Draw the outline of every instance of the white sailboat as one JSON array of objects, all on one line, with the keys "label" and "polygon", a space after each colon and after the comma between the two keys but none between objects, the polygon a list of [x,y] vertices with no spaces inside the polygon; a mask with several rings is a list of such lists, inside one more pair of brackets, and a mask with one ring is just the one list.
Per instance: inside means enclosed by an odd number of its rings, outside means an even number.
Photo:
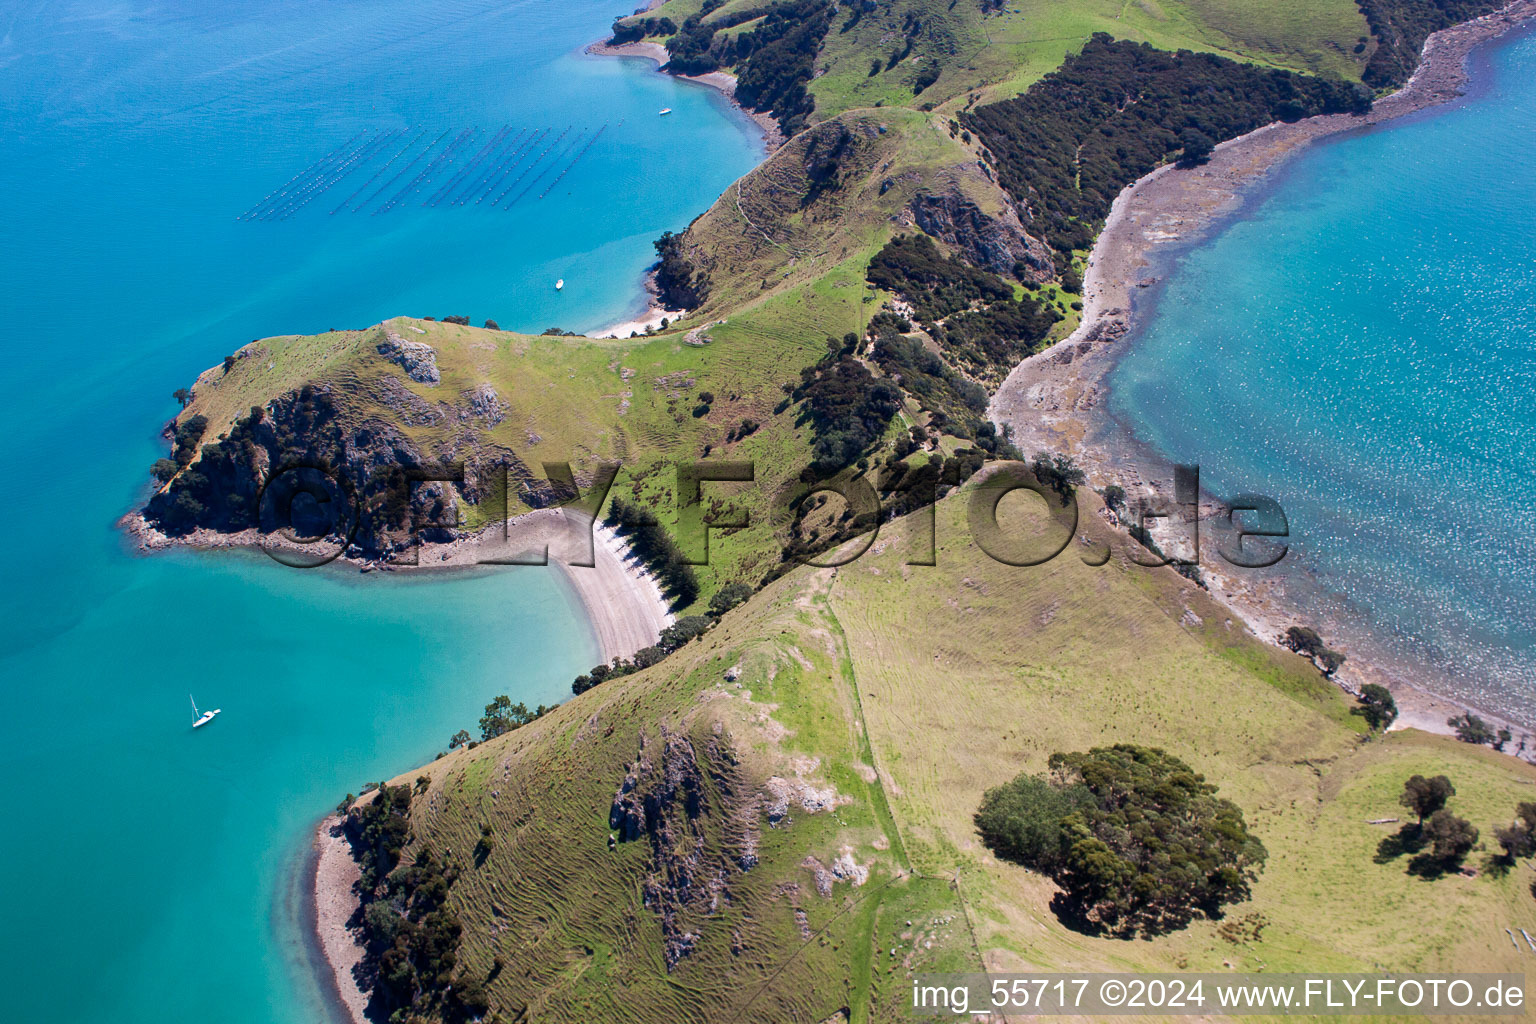
[{"label": "white sailboat", "polygon": [[562,290],[564,286],[564,282],[563,278],[556,280],[555,289],[558,291]]},{"label": "white sailboat", "polygon": [[200,713],[195,701],[189,693],[194,715],[193,729],[199,728],[207,724],[212,721],[214,717],[221,713],[221,709],[214,709],[210,711]]}]

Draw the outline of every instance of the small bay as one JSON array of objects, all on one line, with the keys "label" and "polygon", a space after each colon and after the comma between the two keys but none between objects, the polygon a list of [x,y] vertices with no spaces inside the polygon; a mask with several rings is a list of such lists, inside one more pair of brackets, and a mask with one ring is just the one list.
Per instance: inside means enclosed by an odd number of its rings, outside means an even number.
[{"label": "small bay", "polygon": [[1164,459],[1201,464],[1203,485],[1219,496],[1254,490],[1278,498],[1290,520],[1293,556],[1286,561],[1298,621],[1314,624],[1430,691],[1536,726],[1536,391],[1536,38],[1526,33],[1474,53],[1472,90],[1463,100],[1378,129],[1328,139],[1292,159],[1214,236],[1171,258],[1144,320],[1110,378],[1112,416]]},{"label": "small bay", "polygon": [[[552,570],[521,568],[442,576],[361,575],[339,568],[303,573],[248,553],[134,555],[112,523],[143,498],[148,467],[165,449],[156,431],[177,409],[170,393],[254,337],[368,325],[390,316],[465,314],[515,330],[591,329],[633,316],[654,237],[681,228],[762,157],[758,131],[714,91],[655,73],[653,64],[583,54],[634,0],[230,2],[63,0],[0,11],[0,278],[7,299],[1,461],[13,491],[0,510],[10,547],[0,593],[1,761],[15,794],[0,869],[9,881],[0,962],[9,1020],[309,1024],[330,1012],[310,966],[297,887],[313,824],[348,791],[427,761],[498,692],[533,705],[568,697],[570,680],[598,657],[578,602]],[[342,202],[373,175],[376,191],[398,172],[384,163],[412,138],[462,140],[457,169],[503,134],[559,143],[518,203],[433,204],[405,178],[356,211]],[[237,218],[354,138],[373,147],[372,163],[277,217]],[[223,715],[194,735],[188,693]]]}]

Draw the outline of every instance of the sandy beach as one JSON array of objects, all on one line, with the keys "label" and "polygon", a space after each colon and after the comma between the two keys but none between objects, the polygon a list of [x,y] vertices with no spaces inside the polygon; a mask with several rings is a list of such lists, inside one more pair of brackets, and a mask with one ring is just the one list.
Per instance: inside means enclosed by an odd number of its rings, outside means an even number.
[{"label": "sandy beach", "polygon": [[[1245,196],[1279,165],[1316,139],[1380,124],[1460,97],[1468,84],[1467,59],[1474,47],[1524,25],[1536,16],[1536,0],[1517,0],[1500,11],[1438,33],[1427,39],[1419,68],[1402,90],[1378,100],[1368,115],[1329,115],[1271,125],[1217,146],[1209,163],[1191,170],[1164,165],[1120,192],[1093,249],[1084,278],[1082,322],[1070,336],[1018,364],[990,402],[991,419],[1010,428],[1021,451],[1070,452],[1097,487],[1116,482],[1130,492],[1168,497],[1172,477],[1165,465],[1150,464],[1145,450],[1109,421],[1105,413],[1106,379],[1138,322],[1137,294],[1154,284],[1154,258],[1170,246],[1194,243],[1242,206]],[[1202,571],[1213,595],[1233,610],[1256,636],[1272,644],[1287,626],[1307,620],[1291,606],[1280,582],[1232,573],[1202,561]],[[1391,687],[1402,711],[1397,726],[1449,734],[1446,718],[1469,708],[1423,689],[1422,682],[1401,671],[1393,672],[1344,645],[1350,658],[1338,675],[1339,684],[1353,693],[1370,681]],[[1223,508],[1202,494],[1201,519],[1225,515]],[[1508,724],[1517,740],[1531,730],[1477,711],[1494,725]]]},{"label": "sandy beach", "polygon": [[587,337],[628,339],[631,335],[643,335],[648,331],[660,330],[664,319],[671,326],[687,316],[687,310],[668,310],[660,301],[655,280],[655,273],[652,269],[643,276],[642,286],[646,299],[646,310],[638,316],[600,329],[587,332]]},{"label": "sandy beach", "polygon": [[604,660],[628,657],[641,648],[652,645],[672,619],[667,602],[654,578],[632,557],[623,541],[608,527],[562,509],[546,509],[528,513],[501,524],[493,524],[472,535],[446,543],[421,545],[417,569],[462,568],[508,560],[531,561],[547,553],[549,564],[558,567],[580,599]]},{"label": "sandy beach", "polygon": [[319,947],[329,965],[336,999],[354,1024],[366,1024],[364,1013],[368,998],[358,985],[353,972],[362,959],[363,948],[348,923],[359,903],[353,889],[360,876],[360,870],[351,853],[350,845],[342,833],[340,816],[328,816],[321,824],[314,837],[314,872],[310,887],[314,910],[314,928]]}]

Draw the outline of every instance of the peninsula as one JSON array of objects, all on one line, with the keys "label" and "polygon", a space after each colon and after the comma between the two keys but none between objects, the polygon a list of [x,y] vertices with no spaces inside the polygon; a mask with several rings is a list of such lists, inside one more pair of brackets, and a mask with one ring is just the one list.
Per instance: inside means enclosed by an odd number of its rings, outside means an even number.
[{"label": "peninsula", "polygon": [[[572,700],[527,716],[488,709],[481,736],[344,801],[318,835],[315,920],[341,1002],[356,1020],[887,1021],[907,1019],[912,980],[925,973],[999,971],[1520,971],[1525,963],[1496,924],[1531,914],[1532,767],[1488,745],[1391,725],[1416,710],[1407,686],[1340,688],[1340,659],[1297,608],[1264,605],[1222,576],[1160,564],[1157,535],[1128,531],[1127,490],[1156,490],[1124,451],[1089,443],[1107,369],[1131,327],[1150,249],[1196,236],[1239,203],[1245,187],[1313,138],[1380,122],[1459,94],[1470,48],[1529,21],[1533,0],[1311,0],[1304,6],[966,0],[671,0],[616,22],[607,52],[653,56],[671,74],[730,77],[734,100],[782,133],[764,160],[690,224],[657,239],[653,284],[659,307],[683,313],[629,339],[524,333],[404,316],[362,329],[254,341],[195,381],[139,527],[153,543],[265,543],[260,503],[270,467],[305,459],[356,491],[357,521],[329,538],[360,566],[477,564],[512,524],[600,521],[594,569],[569,568],[607,660],[572,681]],[[1055,551],[1002,543],[1071,521]],[[730,464],[691,496],[678,466]],[[401,470],[451,464],[455,470],[409,481]],[[1036,495],[1002,501],[1001,479]],[[1180,831],[1132,828],[1143,813]]]}]

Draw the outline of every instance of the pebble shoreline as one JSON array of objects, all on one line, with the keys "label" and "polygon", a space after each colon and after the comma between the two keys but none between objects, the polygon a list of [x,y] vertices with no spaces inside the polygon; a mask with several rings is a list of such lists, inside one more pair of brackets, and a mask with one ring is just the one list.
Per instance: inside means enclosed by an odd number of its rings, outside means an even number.
[{"label": "pebble shoreline", "polygon": [[[1070,452],[1097,487],[1116,482],[1128,490],[1167,498],[1172,471],[1106,418],[1107,378],[1141,318],[1135,296],[1153,283],[1153,255],[1169,246],[1196,243],[1241,206],[1246,196],[1278,166],[1316,140],[1377,125],[1460,98],[1469,82],[1468,59],[1475,47],[1530,24],[1536,17],[1536,0],[1516,0],[1499,11],[1435,33],[1425,43],[1419,67],[1402,89],[1378,100],[1367,115],[1323,115],[1292,123],[1274,123],[1216,147],[1208,164],[1187,170],[1164,165],[1119,193],[1090,256],[1083,284],[1083,319],[1072,335],[1017,364],[994,396],[988,409],[992,421],[1009,427],[1020,450]],[[1382,683],[1392,689],[1402,710],[1397,725],[1448,735],[1447,717],[1470,710],[1520,736],[1531,729],[1427,691],[1421,682],[1346,649],[1351,656],[1337,680],[1352,693],[1368,682]],[[1275,583],[1245,578],[1201,564],[1212,593],[1259,638],[1272,644],[1288,625],[1306,621]],[[1224,514],[1211,496],[1202,495],[1201,516]],[[1528,747],[1523,757],[1536,760],[1536,751]]]}]

